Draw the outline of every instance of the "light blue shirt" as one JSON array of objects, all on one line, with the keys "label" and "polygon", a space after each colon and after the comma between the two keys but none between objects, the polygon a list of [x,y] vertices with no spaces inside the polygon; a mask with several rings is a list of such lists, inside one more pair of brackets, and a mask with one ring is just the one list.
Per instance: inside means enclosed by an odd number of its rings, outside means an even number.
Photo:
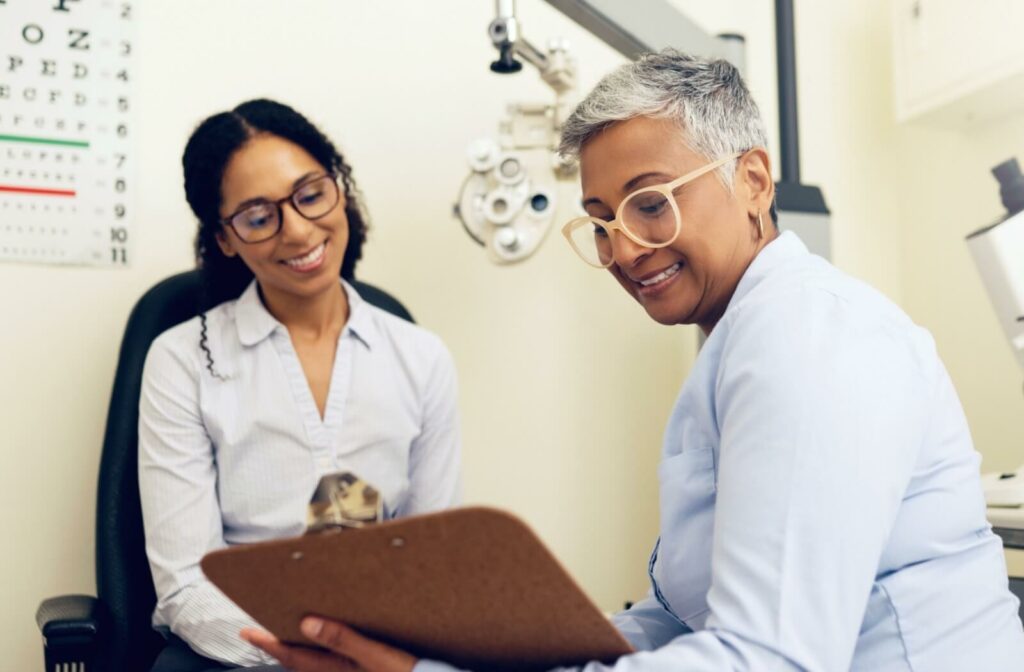
[{"label": "light blue shirt", "polygon": [[[789,232],[767,246],[747,269],[724,315],[707,340],[681,392],[668,425],[659,472],[661,533],[650,563],[652,594],[613,621],[639,652],[622,658],[611,668],[591,663],[585,670],[718,672],[743,671],[1008,672],[1024,669],[1024,633],[1008,583],[1001,543],[986,521],[975,453],[961,406],[930,336],[883,296],[812,254]],[[423,660],[416,672],[448,667]]]},{"label": "light blue shirt", "polygon": [[153,625],[167,627],[203,655],[239,666],[273,661],[238,637],[239,629],[256,624],[204,578],[198,563],[207,552],[228,546],[303,534],[308,502],[321,476],[336,471],[352,471],[381,491],[389,516],[404,516],[451,507],[460,499],[460,440],[455,369],[448,351],[436,336],[365,302],[349,284],[342,283],[350,304],[350,317],[338,341],[324,417],[320,415],[286,328],[263,307],[254,281],[238,300],[225,303],[207,312],[207,339],[217,377],[211,374],[200,346],[201,326],[197,318],[170,329],[155,340],[146,359],[140,405],[139,480],[148,554],[158,599]]}]

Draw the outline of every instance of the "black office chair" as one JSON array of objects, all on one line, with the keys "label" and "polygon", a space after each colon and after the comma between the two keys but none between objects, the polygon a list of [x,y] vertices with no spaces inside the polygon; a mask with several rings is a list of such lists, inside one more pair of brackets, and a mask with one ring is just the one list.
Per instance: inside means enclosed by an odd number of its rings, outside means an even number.
[{"label": "black office chair", "polygon": [[[996,525],[993,528],[993,532],[1001,538],[1005,549],[1024,550],[1024,534],[1020,529],[1003,527]],[[1011,576],[1009,579],[1009,586],[1010,590],[1020,601],[1020,608],[1019,612],[1022,622],[1024,622],[1024,577],[1015,577]]]},{"label": "black office chair", "polygon": [[[146,553],[137,478],[138,407],[144,361],[152,341],[164,331],[197,315],[200,296],[200,272],[192,270],[167,278],[150,289],[137,303],[130,314],[123,338],[108,413],[99,472],[97,503],[95,560],[97,597],[78,595],[59,596],[43,601],[35,614],[43,639],[47,672],[142,672],[149,669],[165,640],[150,627],[156,599]],[[412,322],[412,316],[398,300],[378,288],[357,281],[352,284],[367,302]]]},{"label": "black office chair", "polygon": [[1020,607],[1019,612],[1022,622],[1024,622],[1024,578],[1010,577],[1009,582],[1009,586],[1012,593],[1017,596],[1020,601]]}]

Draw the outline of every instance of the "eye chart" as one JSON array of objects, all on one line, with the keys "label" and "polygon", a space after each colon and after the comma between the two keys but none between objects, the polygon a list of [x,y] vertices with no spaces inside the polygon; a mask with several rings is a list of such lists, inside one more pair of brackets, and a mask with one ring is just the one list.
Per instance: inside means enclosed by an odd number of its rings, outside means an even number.
[{"label": "eye chart", "polygon": [[130,262],[133,178],[132,167],[132,32],[134,3],[110,0],[0,0],[0,261],[122,267]]}]

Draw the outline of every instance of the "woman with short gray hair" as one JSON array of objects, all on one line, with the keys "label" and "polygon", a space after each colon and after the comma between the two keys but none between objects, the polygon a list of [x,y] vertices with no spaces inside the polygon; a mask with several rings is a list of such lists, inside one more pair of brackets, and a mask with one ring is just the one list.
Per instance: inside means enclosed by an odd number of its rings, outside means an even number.
[{"label": "woman with short gray hair", "polygon": [[[976,454],[959,401],[929,334],[879,293],[811,254],[795,234],[777,232],[772,211],[774,187],[763,122],[737,71],[732,65],[666,51],[623,66],[603,79],[566,122],[561,151],[579,160],[586,216],[569,222],[562,231],[583,261],[610,274],[659,324],[697,324],[707,337],[668,421],[659,473],[661,521],[649,566],[651,590],[647,598],[613,618],[615,625],[640,653],[618,659],[614,671],[836,670],[905,671],[1019,670],[1024,662],[1024,638],[1016,600],[1009,591],[1001,544],[986,521]],[[362,637],[336,624],[314,619],[316,639],[364,669],[400,672],[448,669]],[[343,658],[305,657],[263,634],[252,640],[299,671],[345,670]],[[593,662],[585,670],[607,669]]]}]

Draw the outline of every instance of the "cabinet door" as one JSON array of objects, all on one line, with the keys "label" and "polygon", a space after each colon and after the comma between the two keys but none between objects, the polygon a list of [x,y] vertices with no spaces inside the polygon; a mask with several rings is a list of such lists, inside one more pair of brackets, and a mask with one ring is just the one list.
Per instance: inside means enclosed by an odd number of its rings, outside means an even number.
[{"label": "cabinet door", "polygon": [[[968,73],[968,66],[961,50],[963,46],[963,31],[958,29],[958,22],[962,21],[962,13],[971,11],[968,3],[962,0],[896,0],[894,22],[895,36],[896,94],[898,114],[902,119],[916,113],[957,83],[965,80]],[[980,4],[987,0],[975,0]]]},{"label": "cabinet door", "polygon": [[1019,0],[976,0],[972,2],[957,0],[956,4],[961,6],[959,25],[963,35],[962,43],[956,46],[967,68],[967,77],[963,87],[967,90],[973,90],[1000,80],[1009,75],[1024,71],[1024,14],[1024,3]]},{"label": "cabinet door", "polygon": [[[1024,0],[894,0],[894,77],[897,117],[902,120],[954,103],[961,103],[973,93],[996,87],[1024,73]],[[978,102],[981,107],[991,106],[993,95],[989,95]]]}]

